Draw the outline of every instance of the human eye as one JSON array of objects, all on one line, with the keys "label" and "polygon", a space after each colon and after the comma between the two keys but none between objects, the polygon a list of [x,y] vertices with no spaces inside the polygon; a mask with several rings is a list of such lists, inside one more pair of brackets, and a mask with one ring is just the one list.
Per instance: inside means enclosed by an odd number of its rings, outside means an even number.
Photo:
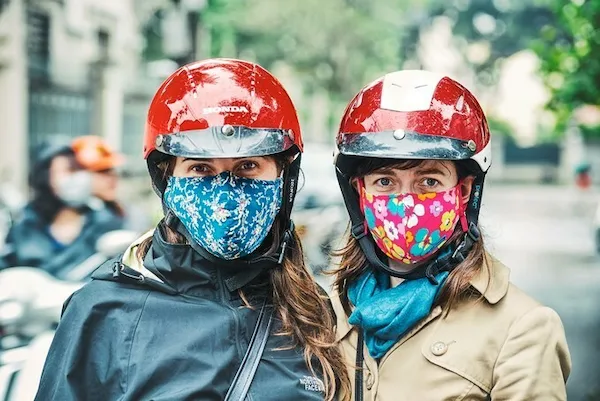
[{"label": "human eye", "polygon": [[433,189],[439,186],[440,185],[440,181],[437,180],[437,179],[429,177],[425,177],[421,182],[421,183],[424,187],[429,189]]},{"label": "human eye", "polygon": [[235,175],[240,177],[244,177],[251,178],[257,175],[260,171],[260,165],[258,161],[252,160],[244,160],[239,162],[235,169]]},{"label": "human eye", "polygon": [[207,176],[211,175],[212,171],[212,170],[209,165],[202,163],[199,163],[191,165],[189,170],[193,173],[198,176]]},{"label": "human eye", "polygon": [[248,160],[249,161],[244,161],[239,165],[238,169],[242,171],[247,171],[252,170],[258,168],[258,164],[254,161]]},{"label": "human eye", "polygon": [[395,191],[396,183],[394,176],[380,174],[372,176],[367,180],[365,178],[365,182],[367,185],[367,189],[371,189],[375,193],[387,193]]},{"label": "human eye", "polygon": [[388,187],[392,185],[393,184],[392,180],[388,177],[380,177],[382,178],[378,178],[375,182],[375,184],[381,187]]}]

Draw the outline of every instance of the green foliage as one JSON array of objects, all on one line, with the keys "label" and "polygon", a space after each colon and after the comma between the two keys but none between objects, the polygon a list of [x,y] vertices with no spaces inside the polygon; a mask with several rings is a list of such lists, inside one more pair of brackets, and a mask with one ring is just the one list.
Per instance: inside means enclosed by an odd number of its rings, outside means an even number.
[{"label": "green foliage", "polygon": [[490,131],[494,136],[500,135],[501,136],[512,136],[513,132],[512,133],[513,129],[509,123],[503,120],[496,118],[493,116],[489,116],[487,118]]},{"label": "green foliage", "polygon": [[[406,14],[406,3],[399,0],[377,1],[355,0],[286,0],[285,4],[271,0],[248,0],[230,16],[236,21],[238,49],[240,53],[252,54],[258,62],[268,68],[277,62],[283,61],[292,66],[302,81],[306,91],[310,92],[317,88],[325,89],[335,98],[347,99],[360,87],[383,73],[400,68],[401,54],[402,22]],[[419,5],[419,1],[413,0],[411,6]]]},{"label": "green foliage", "polygon": [[596,125],[598,126],[580,126],[581,132],[583,137],[589,140],[600,140],[600,125]]},{"label": "green foliage", "polygon": [[[343,99],[344,102],[362,86],[386,72],[399,69],[406,53],[402,46],[410,42],[406,37],[420,20],[415,15],[424,13],[428,4],[435,0],[288,0],[284,2],[273,0],[208,0],[206,5],[198,14],[198,20],[205,37],[201,38],[203,53],[199,57],[240,57],[253,60],[268,68],[281,61],[290,66],[301,81],[306,93],[311,93],[317,89],[328,91],[335,102]],[[148,60],[161,58],[159,23],[160,11],[145,28],[147,44],[145,53]]]},{"label": "green foliage", "polygon": [[[562,132],[575,109],[581,105],[588,104],[596,105],[600,104],[600,57],[600,30],[596,29],[600,20],[600,0],[575,0],[567,2],[563,0],[546,0],[546,5],[556,13],[558,20],[556,25],[545,25],[541,31],[540,38],[533,43],[532,47],[542,61],[540,70],[546,86],[551,90],[552,97],[547,107],[555,113],[557,118],[556,132]],[[590,135],[600,135],[600,131],[588,130]]]}]

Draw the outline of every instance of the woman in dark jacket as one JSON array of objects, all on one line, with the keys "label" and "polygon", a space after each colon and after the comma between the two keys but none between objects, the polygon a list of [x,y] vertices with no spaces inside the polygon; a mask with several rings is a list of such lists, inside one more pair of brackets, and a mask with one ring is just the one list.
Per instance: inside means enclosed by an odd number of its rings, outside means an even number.
[{"label": "woman in dark jacket", "polygon": [[[154,188],[162,200],[165,216],[157,228],[132,245],[123,257],[98,269],[93,281],[68,300],[41,378],[37,400],[262,400],[333,400],[340,391],[349,392],[349,383],[339,350],[335,346],[334,321],[328,300],[308,272],[304,262],[301,246],[290,218],[296,188],[303,145],[296,111],[284,87],[269,73],[254,63],[219,58],[183,66],[162,84],[151,103],[146,126],[144,152]],[[263,351],[249,344],[260,344],[261,332],[269,333]],[[245,390],[231,395],[233,383],[246,383]],[[239,371],[242,365],[256,367],[255,371]]]},{"label": "woman in dark jacket", "polygon": [[70,144],[57,141],[42,144],[30,172],[29,181],[33,194],[33,199],[24,209],[21,216],[10,229],[0,259],[0,269],[17,266],[38,267],[55,276],[60,277],[95,253],[96,240],[107,232],[121,228],[123,223],[122,218],[105,210],[97,210],[89,207],[88,203],[91,197],[91,176],[76,160],[74,152]]}]

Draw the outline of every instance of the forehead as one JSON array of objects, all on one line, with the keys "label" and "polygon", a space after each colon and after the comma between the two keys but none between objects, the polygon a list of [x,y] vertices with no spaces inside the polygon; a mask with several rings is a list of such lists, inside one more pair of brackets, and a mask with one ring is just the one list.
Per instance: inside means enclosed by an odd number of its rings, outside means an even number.
[{"label": "forehead", "polygon": [[452,161],[442,160],[397,160],[397,163],[391,163],[387,166],[379,168],[372,172],[373,174],[385,172],[388,173],[392,172],[396,174],[407,174],[424,172],[433,173],[438,172],[445,175],[451,175],[456,173],[456,169],[455,165]]},{"label": "forehead", "polygon": [[251,156],[253,157],[229,158],[191,158],[177,157],[177,161],[182,162],[184,161],[189,162],[200,162],[220,164],[234,163],[241,160],[270,160],[271,158],[264,156]]},{"label": "forehead", "polygon": [[54,158],[51,163],[51,169],[62,169],[71,168],[72,166],[72,160],[69,156],[65,155],[59,155]]}]

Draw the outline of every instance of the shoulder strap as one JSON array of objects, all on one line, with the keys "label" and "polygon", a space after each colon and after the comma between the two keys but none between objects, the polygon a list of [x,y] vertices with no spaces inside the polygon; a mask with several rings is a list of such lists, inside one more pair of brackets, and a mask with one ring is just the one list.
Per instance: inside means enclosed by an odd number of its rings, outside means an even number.
[{"label": "shoulder strap", "polygon": [[363,401],[363,372],[364,354],[363,356],[364,348],[363,329],[358,326],[358,337],[357,344],[355,376],[355,394],[354,401]]},{"label": "shoulder strap", "polygon": [[235,376],[233,382],[226,395],[224,401],[243,401],[245,398],[254,377],[269,336],[273,312],[273,308],[266,306],[266,300],[261,308],[258,319],[254,331],[250,340],[249,347]]}]

